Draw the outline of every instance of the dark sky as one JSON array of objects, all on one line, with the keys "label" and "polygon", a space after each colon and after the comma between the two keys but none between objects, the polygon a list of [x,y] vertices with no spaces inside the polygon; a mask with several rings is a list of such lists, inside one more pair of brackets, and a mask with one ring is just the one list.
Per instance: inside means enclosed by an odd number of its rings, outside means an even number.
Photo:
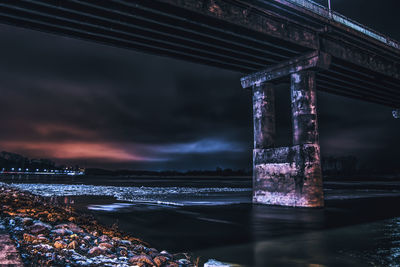
[{"label": "dark sky", "polygon": [[[218,167],[239,169],[251,167],[252,133],[252,120],[251,93],[240,88],[241,74],[214,68],[97,44],[89,42],[8,26],[0,25],[0,59],[0,150],[12,151],[34,158],[53,158],[59,163],[77,163],[86,167],[124,168],[161,170],[166,169],[214,169]],[[399,163],[400,137],[400,120],[393,119],[390,108],[319,92],[318,99],[321,150],[324,155],[355,155],[363,162],[371,166],[395,168]],[[335,10],[400,40],[398,1],[332,0],[332,5]],[[289,85],[282,85],[277,89],[278,131],[280,144],[289,143],[291,128],[289,116]]]}]

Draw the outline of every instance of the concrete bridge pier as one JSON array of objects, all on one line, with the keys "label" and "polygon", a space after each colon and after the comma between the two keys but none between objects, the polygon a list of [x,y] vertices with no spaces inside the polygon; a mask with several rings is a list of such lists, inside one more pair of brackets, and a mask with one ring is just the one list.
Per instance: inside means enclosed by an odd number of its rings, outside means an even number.
[{"label": "concrete bridge pier", "polygon": [[[308,55],[278,65],[261,72],[242,78],[242,84],[245,88],[249,86],[253,88],[254,149],[253,154],[253,203],[298,207],[324,207],[324,202],[320,155],[320,148],[318,140],[318,131],[316,97],[316,70],[330,66],[330,58],[326,55],[315,54],[304,63],[304,58]],[[293,145],[286,147],[275,147],[275,108],[274,89],[271,80],[286,77],[290,76],[292,118],[293,138]],[[315,62],[309,65],[310,60]]]}]

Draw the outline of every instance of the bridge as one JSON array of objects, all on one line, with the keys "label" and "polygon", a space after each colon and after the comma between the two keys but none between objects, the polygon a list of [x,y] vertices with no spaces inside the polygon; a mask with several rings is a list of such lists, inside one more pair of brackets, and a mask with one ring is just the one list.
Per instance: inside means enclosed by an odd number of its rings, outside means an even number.
[{"label": "bridge", "polygon": [[[213,66],[243,73],[242,87],[253,90],[254,125],[253,180],[253,203],[307,207],[322,207],[324,203],[318,134],[316,95],[317,90],[376,103],[394,108],[394,116],[399,116],[400,100],[400,43],[390,38],[309,0],[126,0],[8,0],[0,2],[0,23],[8,24],[67,36]],[[293,144],[288,147],[275,147],[275,113],[274,88],[276,84],[290,82],[293,132]]]}]

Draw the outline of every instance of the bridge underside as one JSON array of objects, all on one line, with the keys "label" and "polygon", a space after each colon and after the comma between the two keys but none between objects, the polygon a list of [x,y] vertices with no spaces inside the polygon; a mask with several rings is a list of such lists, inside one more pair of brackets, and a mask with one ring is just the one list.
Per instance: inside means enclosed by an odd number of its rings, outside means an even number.
[{"label": "bridge underside", "polygon": [[75,0],[67,1],[45,0],[10,0],[0,2],[0,22],[83,39],[160,55],[167,56],[245,73],[251,73],[314,50],[325,52],[332,56],[332,63],[330,68],[317,74],[317,89],[323,91],[394,107],[400,107],[400,52],[360,33],[325,20],[295,6],[284,0],[262,1],[253,1],[251,5],[247,1],[231,0],[154,0],[150,1],[132,0]]}]

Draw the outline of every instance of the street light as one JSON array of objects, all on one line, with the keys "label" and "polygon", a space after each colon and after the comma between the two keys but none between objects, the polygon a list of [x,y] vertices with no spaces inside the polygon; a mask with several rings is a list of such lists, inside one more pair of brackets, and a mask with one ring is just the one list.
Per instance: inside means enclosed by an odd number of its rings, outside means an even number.
[{"label": "street light", "polygon": [[328,7],[329,17],[332,18],[331,4],[331,0],[328,0]]}]

